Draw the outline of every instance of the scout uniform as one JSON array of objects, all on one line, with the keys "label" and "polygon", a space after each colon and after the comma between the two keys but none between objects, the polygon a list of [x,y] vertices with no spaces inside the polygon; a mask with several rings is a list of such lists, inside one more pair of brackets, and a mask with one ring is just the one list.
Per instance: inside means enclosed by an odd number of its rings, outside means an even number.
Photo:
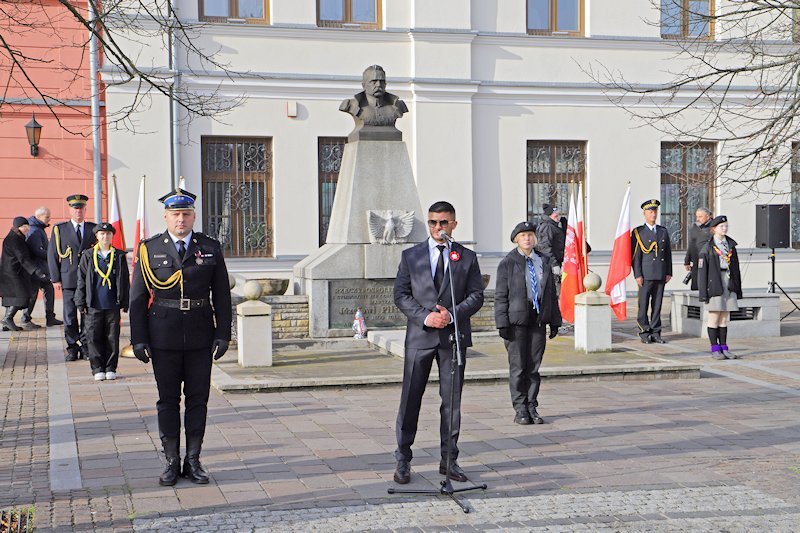
[{"label": "scout uniform", "polygon": [[[672,260],[670,239],[668,231],[664,226],[656,225],[651,229],[646,223],[635,228],[631,233],[632,267],[635,278],[643,278],[643,284],[639,287],[637,324],[639,329],[639,335],[643,343],[666,343],[661,337],[661,311],[663,295],[667,276],[672,276]],[[658,210],[661,201],[654,199],[650,199],[641,204],[642,210]],[[650,311],[648,316],[648,307]]]},{"label": "scout uniform", "polygon": [[[219,241],[195,231],[181,239],[166,231],[141,242],[137,254],[130,296],[131,341],[136,357],[146,363],[152,357],[159,398],[157,405],[159,430],[167,461],[167,466],[159,481],[161,485],[174,485],[180,471],[180,403],[182,387],[185,400],[184,430],[186,437],[186,455],[182,474],[196,483],[208,483],[208,476],[199,461],[206,424],[212,357],[219,358],[225,351],[231,336],[232,310],[228,274]],[[167,210],[193,210],[196,196],[179,188],[159,199]]]},{"label": "scout uniform", "polygon": [[[79,319],[74,299],[75,293],[77,287],[78,269],[82,253],[95,245],[96,237],[93,231],[94,223],[86,221],[79,225],[73,221],[69,220],[55,225],[48,246],[48,263],[51,282],[56,283],[60,282],[62,286],[64,332],[67,345],[66,361],[74,361],[81,357],[88,357],[87,343],[83,330],[83,321]],[[84,207],[89,198],[81,193],[67,196],[66,201],[70,207]]]}]

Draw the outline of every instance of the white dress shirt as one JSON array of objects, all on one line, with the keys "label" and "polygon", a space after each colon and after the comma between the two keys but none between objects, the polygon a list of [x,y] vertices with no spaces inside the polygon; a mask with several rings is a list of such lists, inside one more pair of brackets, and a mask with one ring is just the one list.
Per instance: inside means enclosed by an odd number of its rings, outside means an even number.
[{"label": "white dress shirt", "polygon": [[440,253],[437,246],[441,245],[445,245],[445,250],[444,262],[445,272],[446,274],[449,262],[449,258],[446,253],[447,249],[446,245],[443,243],[439,243],[431,237],[428,238],[429,256],[430,264],[431,268],[431,272],[432,278],[435,278],[435,274],[437,266]]},{"label": "white dress shirt", "polygon": [[73,228],[76,232],[76,236],[77,234],[78,228],[80,228],[81,238],[85,237],[85,226],[84,222],[79,223],[74,221],[75,220],[71,220],[73,227]]},{"label": "white dress shirt", "polygon": [[175,245],[176,251],[180,251],[179,241],[184,241],[187,251],[189,246],[193,232],[191,230],[190,233],[185,237],[181,239],[168,232],[170,237]]}]

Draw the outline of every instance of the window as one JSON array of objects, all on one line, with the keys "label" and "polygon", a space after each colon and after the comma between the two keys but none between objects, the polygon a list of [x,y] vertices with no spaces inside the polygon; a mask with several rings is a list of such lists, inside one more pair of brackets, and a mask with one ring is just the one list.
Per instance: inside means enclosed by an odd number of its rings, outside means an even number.
[{"label": "window", "polygon": [[319,224],[319,246],[325,245],[326,240],[339,173],[344,149],[347,139],[346,137],[319,137],[318,144]]},{"label": "window", "polygon": [[796,249],[800,249],[800,212],[800,142],[793,142],[792,147],[791,172],[791,214],[790,218],[791,222],[791,237],[792,247]]},{"label": "window", "polygon": [[710,38],[713,34],[713,22],[714,0],[661,0],[661,36],[666,39],[697,38]]},{"label": "window", "polygon": [[323,27],[373,28],[379,28],[381,17],[381,2],[374,0],[317,0],[318,26]]},{"label": "window", "polygon": [[199,6],[200,20],[210,22],[235,22],[257,24],[268,24],[266,4],[266,0],[199,0]]},{"label": "window", "polygon": [[585,142],[577,141],[528,141],[527,148],[527,216],[529,221],[538,221],[543,213],[541,206],[545,203],[559,207],[566,217],[571,193],[577,194],[577,186],[585,183]]},{"label": "window", "polygon": [[527,24],[528,34],[535,35],[583,35],[583,22],[584,0],[527,0]]},{"label": "window", "polygon": [[273,233],[271,215],[272,189],[272,163],[271,140],[267,138],[245,138],[201,137],[201,162],[202,166],[204,227],[207,234],[220,241],[227,257],[271,257],[273,253]]},{"label": "window", "polygon": [[716,164],[715,143],[696,143],[692,144],[674,143],[661,143],[661,224],[668,229],[673,250],[686,250],[688,240],[688,230],[694,222],[695,210],[704,206],[713,212],[714,190]]}]

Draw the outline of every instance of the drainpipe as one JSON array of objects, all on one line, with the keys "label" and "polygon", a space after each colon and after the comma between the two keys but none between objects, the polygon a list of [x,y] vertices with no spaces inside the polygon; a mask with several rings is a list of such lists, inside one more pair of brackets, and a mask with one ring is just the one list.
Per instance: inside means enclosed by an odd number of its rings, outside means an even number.
[{"label": "drainpipe", "polygon": [[[90,71],[91,111],[92,138],[93,144],[93,174],[94,196],[94,217],[96,222],[102,221],[102,186],[101,147],[99,109],[98,64],[98,49],[97,38],[94,31],[90,31],[89,51]],[[96,24],[97,14],[94,0],[87,1],[90,26],[92,30],[96,30]]]},{"label": "drainpipe", "polygon": [[171,0],[167,3],[170,8],[169,41],[169,68],[172,72],[173,80],[169,90],[170,109],[169,113],[170,125],[170,139],[171,145],[170,149],[171,163],[171,183],[172,189],[178,186],[179,179],[181,175],[180,142],[179,113],[179,106],[177,101],[174,96],[174,92],[180,81],[180,73],[177,64],[177,39],[175,33],[175,24],[177,16],[177,8],[174,2]]}]

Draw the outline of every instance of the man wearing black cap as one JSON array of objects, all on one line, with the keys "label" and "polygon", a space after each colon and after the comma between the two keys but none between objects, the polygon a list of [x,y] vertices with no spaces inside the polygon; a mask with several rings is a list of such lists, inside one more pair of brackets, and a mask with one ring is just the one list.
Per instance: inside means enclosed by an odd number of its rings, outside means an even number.
[{"label": "man wearing black cap", "polygon": [[[159,199],[165,206],[164,216],[168,230],[140,243],[130,294],[131,341],[135,357],[146,364],[152,359],[159,396],[157,404],[159,432],[168,464],[158,482],[166,486],[174,485],[181,474],[195,483],[206,484],[209,478],[199,459],[206,426],[212,359],[219,359],[226,351],[230,340],[232,313],[228,275],[220,243],[211,237],[193,231],[195,195],[179,188]],[[182,389],[185,400],[184,428],[186,439],[186,452],[182,473],[180,462],[180,402]]]},{"label": "man wearing black cap", "polygon": [[46,280],[47,276],[37,266],[30,254],[25,242],[25,236],[29,227],[27,218],[18,216],[13,219],[12,227],[2,244],[2,255],[0,255],[0,296],[2,296],[2,305],[7,308],[5,315],[1,321],[3,331],[18,331],[24,329],[31,329],[31,325],[22,329],[14,323],[14,316],[19,310],[26,309],[32,288],[30,279]]},{"label": "man wearing black cap", "polygon": [[561,213],[559,209],[548,204],[543,204],[543,214],[540,222],[536,228],[536,233],[537,243],[536,248],[545,255],[551,258],[553,263],[552,272],[556,286],[556,298],[560,293],[561,271],[561,267],[563,263],[565,247],[566,231],[561,226],[559,222]]},{"label": "man wearing black cap", "polygon": [[636,281],[639,287],[637,324],[641,341],[647,344],[655,342],[661,344],[667,343],[661,338],[661,319],[660,315],[665,284],[672,278],[672,260],[670,238],[666,227],[656,224],[660,200],[650,199],[641,204],[646,223],[634,228],[631,235],[632,267]]},{"label": "man wearing black cap", "polygon": [[66,361],[76,361],[79,357],[88,358],[88,347],[83,330],[83,321],[79,319],[74,299],[78,276],[78,268],[82,254],[85,250],[90,249],[96,244],[96,237],[93,231],[95,224],[84,220],[88,197],[82,194],[74,194],[66,198],[70,213],[70,220],[58,224],[54,227],[48,247],[48,262],[51,280],[55,289],[62,290],[64,331],[67,345],[66,354]]}]

